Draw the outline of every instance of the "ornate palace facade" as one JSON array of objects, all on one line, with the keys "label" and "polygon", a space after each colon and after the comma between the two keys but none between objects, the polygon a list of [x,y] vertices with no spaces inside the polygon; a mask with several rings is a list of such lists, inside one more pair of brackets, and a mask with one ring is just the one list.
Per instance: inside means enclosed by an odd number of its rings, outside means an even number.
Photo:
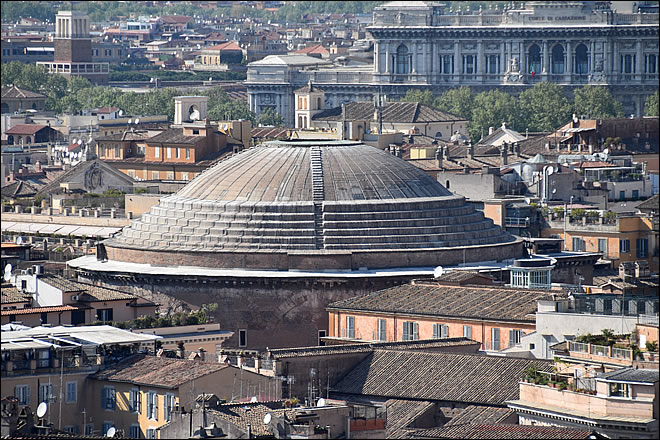
[{"label": "ornate palace facade", "polygon": [[613,94],[623,103],[625,114],[643,115],[644,99],[658,89],[658,13],[644,10],[618,12],[613,8],[625,3],[564,1],[529,2],[521,9],[479,11],[475,13],[446,15],[443,5],[430,2],[396,1],[375,8],[373,25],[368,28],[374,42],[374,64],[367,67],[334,64],[314,58],[295,56],[272,56],[248,65],[248,92],[251,109],[259,114],[267,107],[274,107],[293,126],[293,90],[312,81],[326,91],[326,107],[339,105],[343,102],[372,100],[376,93],[396,97],[403,96],[409,88],[430,89],[438,95],[451,88],[467,85],[479,91],[497,88],[516,94],[544,80],[567,86],[567,92],[588,84],[608,86]]}]

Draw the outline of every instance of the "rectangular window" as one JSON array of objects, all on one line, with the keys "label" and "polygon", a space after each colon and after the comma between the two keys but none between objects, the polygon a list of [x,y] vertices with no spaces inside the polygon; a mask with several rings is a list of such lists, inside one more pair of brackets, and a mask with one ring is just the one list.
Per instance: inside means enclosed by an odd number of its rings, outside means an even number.
[{"label": "rectangular window", "polygon": [[167,175],[167,179],[169,180],[173,180],[175,179],[175,175],[173,171],[168,171]]},{"label": "rectangular window", "polygon": [[633,200],[638,200],[639,198],[639,190],[632,190],[632,196]]},{"label": "rectangular window", "polygon": [[403,322],[402,340],[419,340],[418,331],[418,324],[415,322]]},{"label": "rectangular window", "polygon": [[176,157],[178,160],[180,157],[180,149],[178,148],[175,149]]},{"label": "rectangular window", "polygon": [[609,396],[620,397],[630,397],[630,388],[629,384],[625,383],[609,383]]},{"label": "rectangular window", "polygon": [[581,238],[573,238],[572,241],[573,245],[572,247],[572,251],[583,251],[582,245],[583,241]]},{"label": "rectangular window", "polygon": [[51,398],[54,397],[53,390],[53,385],[51,384],[40,384],[39,387],[39,402],[50,402]]},{"label": "rectangular window", "polygon": [[94,427],[94,425],[92,424],[85,424],[84,427],[84,431],[85,435],[93,435]]},{"label": "rectangular window", "polygon": [[476,72],[477,68],[477,63],[476,56],[472,55],[464,55],[463,58],[463,73],[466,74],[473,74]]},{"label": "rectangular window", "polygon": [[464,325],[463,328],[463,336],[466,338],[472,338],[472,326]]},{"label": "rectangular window", "polygon": [[598,239],[598,252],[602,252],[604,256],[607,256],[607,239]]},{"label": "rectangular window", "polygon": [[160,178],[160,176],[159,171],[152,171],[152,180],[159,180]]},{"label": "rectangular window", "polygon": [[492,328],[491,331],[491,336],[492,350],[500,350],[500,329],[498,328]]},{"label": "rectangular window", "polygon": [[454,67],[453,55],[443,55],[442,58],[441,73],[446,74],[453,74],[454,70],[453,65]]},{"label": "rectangular window", "polygon": [[172,152],[170,147],[167,147],[166,151],[167,159],[171,159],[172,157]]},{"label": "rectangular window", "polygon": [[189,180],[189,176],[188,172],[182,172],[182,180],[187,181]]},{"label": "rectangular window", "polygon": [[174,394],[170,393],[167,393],[164,398],[164,417],[166,422],[169,422],[171,419],[171,412],[174,408],[175,398]]},{"label": "rectangular window", "polygon": [[105,309],[98,309],[97,312],[97,316],[98,320],[105,322],[113,321],[113,309],[111,308],[107,308]]},{"label": "rectangular window", "polygon": [[129,411],[140,414],[141,409],[141,394],[138,388],[134,388],[129,391]]},{"label": "rectangular window", "polygon": [[185,157],[186,159],[190,159],[190,148],[186,148],[185,153]]},{"label": "rectangular window", "polygon": [[114,158],[120,158],[120,148],[119,146],[115,146],[114,151]]},{"label": "rectangular window", "polygon": [[67,382],[66,385],[66,403],[75,403],[77,400],[77,382]]},{"label": "rectangular window", "polygon": [[486,57],[487,65],[487,73],[494,74],[499,73],[499,55],[490,55]]},{"label": "rectangular window", "polygon": [[18,404],[21,405],[29,405],[30,403],[30,389],[29,385],[19,385],[15,387],[15,396],[18,400]]},{"label": "rectangular window", "polygon": [[630,251],[630,240],[628,239],[621,239],[619,245],[619,252],[622,253],[629,253]]},{"label": "rectangular window", "polygon": [[436,339],[443,338],[447,338],[448,336],[448,326],[445,324],[434,324],[433,327],[433,338]]},{"label": "rectangular window", "polygon": [[625,190],[623,190],[619,192],[619,200],[625,200]]},{"label": "rectangular window", "polygon": [[385,341],[387,340],[386,333],[386,320],[384,319],[378,319],[378,335],[377,340],[381,341]]},{"label": "rectangular window", "polygon": [[151,391],[147,393],[147,418],[151,420],[157,420],[157,408],[158,396],[156,392]]},{"label": "rectangular window", "polygon": [[156,437],[156,430],[154,429],[147,429],[146,432],[146,438],[149,439],[155,439]]},{"label": "rectangular window", "polygon": [[155,147],[154,150],[154,156],[155,158],[159,158],[160,156],[160,147]]},{"label": "rectangular window", "polygon": [[76,434],[80,433],[80,431],[79,426],[75,425],[68,425],[64,427],[64,431],[68,432],[69,433]]},{"label": "rectangular window", "polygon": [[324,346],[325,344],[325,343],[322,339],[326,337],[327,335],[327,331],[325,330],[319,330],[318,333],[318,345],[320,346]]},{"label": "rectangular window", "polygon": [[116,398],[115,392],[115,388],[107,386],[102,389],[102,393],[101,406],[103,409],[110,410],[115,410]]},{"label": "rectangular window", "polygon": [[521,344],[521,339],[524,333],[520,330],[509,330],[509,347],[522,345]]},{"label": "rectangular window", "polygon": [[354,316],[347,316],[346,319],[346,337],[351,338],[355,338]]},{"label": "rectangular window", "polygon": [[139,425],[135,424],[134,424],[130,426],[129,434],[131,439],[139,439],[140,437],[140,429]]},{"label": "rectangular window", "polygon": [[636,240],[637,248],[637,257],[640,258],[647,258],[648,256],[648,239],[638,239]]},{"label": "rectangular window", "polygon": [[239,329],[239,347],[246,347],[247,345],[247,330],[245,329]]}]

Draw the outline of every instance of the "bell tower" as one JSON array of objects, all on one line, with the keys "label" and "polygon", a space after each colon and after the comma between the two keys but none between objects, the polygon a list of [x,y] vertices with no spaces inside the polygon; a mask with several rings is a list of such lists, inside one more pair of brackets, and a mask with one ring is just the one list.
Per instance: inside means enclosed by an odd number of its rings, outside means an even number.
[{"label": "bell tower", "polygon": [[311,79],[307,85],[294,91],[295,97],[295,128],[311,128],[311,121],[312,117],[324,110],[324,92],[323,90],[313,86],[311,81]]}]

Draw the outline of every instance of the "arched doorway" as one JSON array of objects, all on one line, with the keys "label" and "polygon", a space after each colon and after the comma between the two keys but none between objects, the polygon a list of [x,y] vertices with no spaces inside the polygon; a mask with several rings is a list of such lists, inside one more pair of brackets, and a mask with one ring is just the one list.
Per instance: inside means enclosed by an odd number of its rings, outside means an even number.
[{"label": "arched doorway", "polygon": [[551,62],[552,68],[551,72],[554,74],[563,74],[565,71],[565,52],[563,46],[560,44],[556,44],[552,49],[552,60]]},{"label": "arched doorway", "polygon": [[541,65],[541,51],[540,47],[536,44],[532,44],[529,48],[527,57],[528,61],[528,66],[527,72],[531,74],[532,73],[536,74],[540,73],[542,68]]},{"label": "arched doorway", "polygon": [[580,44],[576,47],[575,54],[575,68],[574,73],[578,75],[586,75],[589,71],[589,55],[587,47],[585,44]]},{"label": "arched doorway", "polygon": [[396,74],[408,74],[410,71],[410,57],[409,52],[407,46],[402,44],[397,48],[396,55]]}]

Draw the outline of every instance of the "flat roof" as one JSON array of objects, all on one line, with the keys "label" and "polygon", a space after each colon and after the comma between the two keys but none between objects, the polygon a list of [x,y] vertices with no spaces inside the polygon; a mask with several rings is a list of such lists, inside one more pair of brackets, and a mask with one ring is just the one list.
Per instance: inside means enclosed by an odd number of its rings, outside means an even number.
[{"label": "flat roof", "polygon": [[2,221],[1,228],[2,232],[36,233],[53,234],[66,236],[71,235],[76,236],[99,237],[108,238],[120,231],[123,228],[117,227],[83,226],[74,225],[54,224],[32,223],[12,222]]}]

